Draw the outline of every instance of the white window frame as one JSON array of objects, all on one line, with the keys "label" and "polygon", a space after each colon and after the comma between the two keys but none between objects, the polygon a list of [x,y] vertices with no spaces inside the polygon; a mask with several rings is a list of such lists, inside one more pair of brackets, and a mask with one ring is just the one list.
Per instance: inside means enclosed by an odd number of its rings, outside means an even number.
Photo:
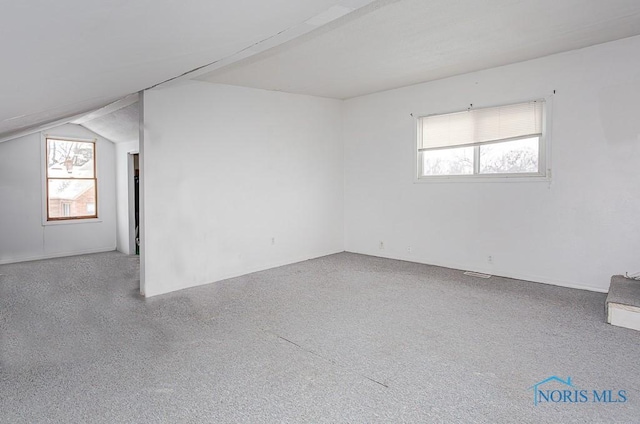
[{"label": "white window frame", "polygon": [[[527,102],[540,99],[545,101],[542,120],[542,133],[540,137],[538,153],[538,173],[505,173],[483,174],[479,172],[480,160],[480,146],[485,145],[513,141],[520,139],[531,138],[530,136],[516,137],[481,143],[474,145],[474,174],[456,175],[444,175],[422,176],[422,169],[423,164],[421,152],[422,130],[421,119],[430,116],[461,112],[460,108],[456,111],[421,114],[412,114],[414,121],[415,140],[413,149],[414,155],[414,183],[461,182],[549,182],[551,178],[551,150],[550,146],[551,136],[552,96],[534,98],[510,102],[474,107],[474,109],[497,107]],[[457,147],[470,147],[462,146],[435,148],[429,150],[449,149]]]},{"label": "white window frame", "polygon": [[[42,226],[61,225],[73,225],[99,223],[103,221],[101,217],[101,202],[96,201],[96,209],[97,218],[78,218],[55,220],[48,220],[47,205],[47,175],[46,171],[47,163],[47,138],[72,141],[77,142],[90,142],[95,144],[97,149],[98,140],[95,138],[85,138],[71,137],[64,135],[53,133],[47,133],[41,132],[41,163],[40,167],[41,173],[41,208]],[[95,164],[95,174],[97,182],[96,189],[98,193],[101,190],[99,165],[96,154],[94,158]]]}]

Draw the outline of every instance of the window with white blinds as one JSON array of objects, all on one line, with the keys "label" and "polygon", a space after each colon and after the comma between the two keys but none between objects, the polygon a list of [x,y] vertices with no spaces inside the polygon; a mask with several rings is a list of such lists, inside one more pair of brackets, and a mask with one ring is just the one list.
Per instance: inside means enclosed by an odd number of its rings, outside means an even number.
[{"label": "window with white blinds", "polygon": [[522,103],[487,108],[473,109],[453,113],[427,116],[418,119],[418,178],[429,179],[433,177],[471,176],[544,176],[544,138],[545,100],[536,100]]}]

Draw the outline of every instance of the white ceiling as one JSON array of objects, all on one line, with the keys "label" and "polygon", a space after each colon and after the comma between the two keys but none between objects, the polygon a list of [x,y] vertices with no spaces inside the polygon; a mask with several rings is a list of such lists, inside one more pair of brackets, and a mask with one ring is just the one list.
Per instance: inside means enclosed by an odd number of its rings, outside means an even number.
[{"label": "white ceiling", "polygon": [[139,138],[139,103],[137,102],[105,115],[83,122],[80,125],[109,140],[116,143],[137,141]]},{"label": "white ceiling", "polygon": [[125,96],[175,77],[193,69],[231,56],[275,35],[315,18],[322,22],[342,14],[334,8],[346,5],[345,12],[369,2],[365,0],[245,0],[223,1],[201,0],[31,0],[27,1],[3,1],[0,10],[0,53],[2,60],[0,71],[0,138],[4,139],[21,131],[99,108]]},{"label": "white ceiling", "polygon": [[377,1],[312,32],[267,51],[200,76],[198,80],[343,99],[379,91],[531,59],[640,34],[640,0],[403,0],[399,1]]}]

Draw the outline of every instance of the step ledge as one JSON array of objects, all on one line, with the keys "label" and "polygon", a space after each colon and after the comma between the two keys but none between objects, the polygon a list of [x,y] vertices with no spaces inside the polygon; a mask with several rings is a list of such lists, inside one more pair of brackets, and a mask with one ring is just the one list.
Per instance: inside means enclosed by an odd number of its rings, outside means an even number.
[{"label": "step ledge", "polygon": [[628,305],[613,303],[608,304],[607,322],[612,325],[635,330],[640,331],[640,308],[638,307]]}]

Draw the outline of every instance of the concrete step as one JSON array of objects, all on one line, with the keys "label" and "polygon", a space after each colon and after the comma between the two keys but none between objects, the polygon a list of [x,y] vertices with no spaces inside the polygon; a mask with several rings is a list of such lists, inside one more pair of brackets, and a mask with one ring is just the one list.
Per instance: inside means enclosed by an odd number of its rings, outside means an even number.
[{"label": "concrete step", "polygon": [[608,295],[606,301],[606,312],[607,322],[613,325],[632,329],[640,331],[640,281],[626,278],[620,275],[612,276]]}]

